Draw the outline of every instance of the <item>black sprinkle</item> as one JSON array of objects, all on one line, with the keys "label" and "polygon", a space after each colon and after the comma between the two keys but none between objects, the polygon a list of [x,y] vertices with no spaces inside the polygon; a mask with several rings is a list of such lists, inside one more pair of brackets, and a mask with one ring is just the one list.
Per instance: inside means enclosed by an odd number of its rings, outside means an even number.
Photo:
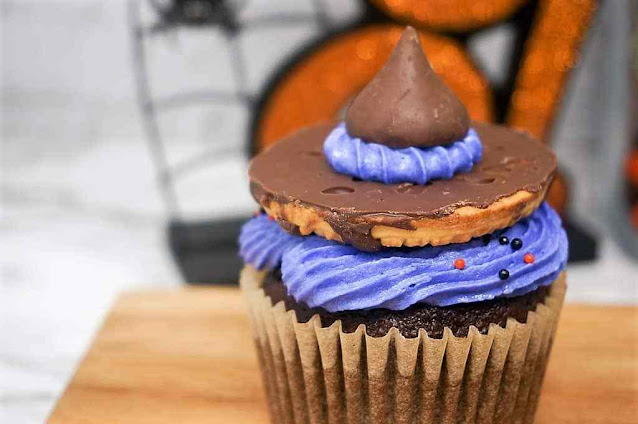
[{"label": "black sprinkle", "polygon": [[500,238],[499,236],[499,243],[502,245],[507,245],[509,243],[509,239],[505,236],[501,236]]},{"label": "black sprinkle", "polygon": [[501,280],[505,280],[509,278],[509,274],[508,270],[504,269],[501,269],[499,272],[499,277]]},{"label": "black sprinkle", "polygon": [[491,239],[491,234],[487,234],[482,236],[482,240],[485,245],[489,244],[489,243]]},{"label": "black sprinkle", "polygon": [[511,242],[511,246],[513,250],[519,250],[523,245],[522,240],[518,238],[514,238]]}]

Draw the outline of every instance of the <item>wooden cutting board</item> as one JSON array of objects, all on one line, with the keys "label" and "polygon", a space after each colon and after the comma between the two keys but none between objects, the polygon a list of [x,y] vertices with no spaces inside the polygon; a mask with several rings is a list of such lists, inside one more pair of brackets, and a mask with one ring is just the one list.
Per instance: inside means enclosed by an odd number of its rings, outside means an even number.
[{"label": "wooden cutting board", "polygon": [[[268,418],[261,381],[242,297],[235,288],[192,288],[174,291],[154,291],[127,293],[117,301],[50,418],[50,424],[110,424],[268,423]],[[567,305],[563,311],[537,415],[537,423],[544,423],[638,423],[638,308]]]}]

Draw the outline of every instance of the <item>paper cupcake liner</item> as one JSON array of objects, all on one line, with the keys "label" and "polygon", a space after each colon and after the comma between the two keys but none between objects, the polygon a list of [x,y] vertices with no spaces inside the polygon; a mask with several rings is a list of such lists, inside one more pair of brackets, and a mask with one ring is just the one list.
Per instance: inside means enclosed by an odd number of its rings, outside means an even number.
[{"label": "paper cupcake liner", "polygon": [[255,340],[272,422],[279,423],[532,423],[546,366],[566,288],[564,272],[555,280],[545,301],[527,315],[527,323],[523,325],[510,317],[505,328],[492,323],[486,335],[471,327],[466,337],[457,337],[446,327],[442,339],[432,339],[422,329],[416,338],[407,339],[394,327],[383,337],[368,337],[362,324],[352,333],[343,333],[340,320],[323,329],[319,318],[316,314],[306,323],[298,323],[295,311],[286,311],[282,301],[274,306],[261,288],[265,274],[247,265],[241,273],[240,283],[248,301],[252,332]]}]

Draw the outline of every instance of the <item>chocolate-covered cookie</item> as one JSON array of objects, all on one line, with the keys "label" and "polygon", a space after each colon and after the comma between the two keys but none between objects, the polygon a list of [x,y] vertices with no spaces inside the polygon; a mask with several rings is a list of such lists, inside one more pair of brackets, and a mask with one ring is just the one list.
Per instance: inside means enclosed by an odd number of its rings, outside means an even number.
[{"label": "chocolate-covered cookie", "polygon": [[425,185],[407,183],[391,184],[360,180],[334,171],[325,159],[322,146],[333,125],[322,125],[302,130],[277,144],[253,159],[249,171],[252,194],[270,216],[296,226],[302,235],[316,233],[326,238],[354,245],[362,250],[373,251],[385,246],[417,246],[459,243],[510,226],[519,219],[530,214],[542,201],[556,168],[556,159],[552,152],[540,143],[525,134],[502,127],[473,121],[473,126],[483,142],[483,159],[468,172],[456,174],[452,178],[432,181]]}]

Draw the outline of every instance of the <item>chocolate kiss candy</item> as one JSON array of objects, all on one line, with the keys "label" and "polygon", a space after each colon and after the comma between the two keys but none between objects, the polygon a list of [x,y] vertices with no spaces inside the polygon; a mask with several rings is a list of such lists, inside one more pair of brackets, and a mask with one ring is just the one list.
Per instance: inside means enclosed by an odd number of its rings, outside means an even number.
[{"label": "chocolate kiss candy", "polygon": [[377,74],[354,99],[346,114],[346,128],[350,136],[357,137],[367,142],[383,144],[392,148],[423,147],[443,145],[463,139],[469,128],[469,116],[463,104],[436,74],[431,67],[421,47],[416,29],[408,26],[404,31],[389,59]]}]

